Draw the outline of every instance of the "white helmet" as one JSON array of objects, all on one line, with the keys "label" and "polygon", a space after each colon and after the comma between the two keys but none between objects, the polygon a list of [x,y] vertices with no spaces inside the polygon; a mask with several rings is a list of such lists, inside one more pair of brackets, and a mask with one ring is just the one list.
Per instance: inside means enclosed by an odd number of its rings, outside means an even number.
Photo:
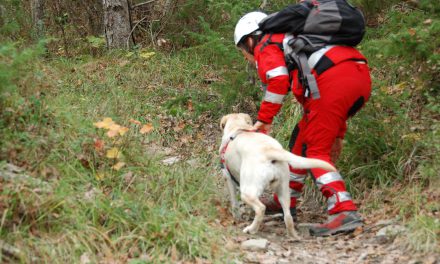
[{"label": "white helmet", "polygon": [[259,26],[258,25],[263,19],[267,17],[267,15],[266,14],[261,12],[255,11],[256,12],[251,12],[245,15],[237,22],[234,33],[234,39],[235,45],[238,45],[243,38],[248,35],[257,30],[258,30]]}]

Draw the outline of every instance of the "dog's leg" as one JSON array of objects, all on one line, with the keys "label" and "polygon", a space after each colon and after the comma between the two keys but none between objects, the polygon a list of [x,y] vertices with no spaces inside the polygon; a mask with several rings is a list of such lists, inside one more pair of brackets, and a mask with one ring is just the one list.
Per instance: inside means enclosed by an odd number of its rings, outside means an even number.
[{"label": "dog's leg", "polygon": [[288,179],[287,177],[283,179],[282,178],[279,185],[277,189],[277,193],[279,201],[282,207],[284,215],[284,220],[286,227],[288,235],[296,239],[300,239],[295,229],[294,228],[294,224],[293,219],[290,212],[290,193]]},{"label": "dog's leg", "polygon": [[264,204],[259,200],[259,196],[256,191],[254,192],[250,191],[247,187],[248,190],[241,190],[241,199],[245,202],[250,206],[252,207],[255,212],[255,216],[253,221],[252,224],[243,229],[243,232],[246,233],[255,234],[258,230],[263,220],[264,214],[266,209]]},{"label": "dog's leg", "polygon": [[226,179],[230,197],[231,209],[232,213],[234,218],[238,220],[241,216],[239,210],[239,206],[236,197],[236,187],[231,178],[228,171],[226,169],[222,169],[223,175],[224,175]]}]

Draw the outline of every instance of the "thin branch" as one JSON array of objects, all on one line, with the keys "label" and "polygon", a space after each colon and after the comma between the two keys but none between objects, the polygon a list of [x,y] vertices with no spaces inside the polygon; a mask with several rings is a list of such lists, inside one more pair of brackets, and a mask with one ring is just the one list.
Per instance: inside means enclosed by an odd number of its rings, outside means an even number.
[{"label": "thin branch", "polygon": [[260,9],[264,10],[267,4],[267,0],[263,0],[263,1],[260,6]]},{"label": "thin branch", "polygon": [[129,48],[130,41],[130,37],[131,37],[134,31],[139,24],[148,18],[148,16],[145,16],[134,25],[128,37],[127,38],[127,48]]},{"label": "thin branch", "polygon": [[134,9],[140,6],[141,6],[152,3],[153,2],[157,0],[151,0],[149,1],[137,4],[132,6],[131,9]]}]

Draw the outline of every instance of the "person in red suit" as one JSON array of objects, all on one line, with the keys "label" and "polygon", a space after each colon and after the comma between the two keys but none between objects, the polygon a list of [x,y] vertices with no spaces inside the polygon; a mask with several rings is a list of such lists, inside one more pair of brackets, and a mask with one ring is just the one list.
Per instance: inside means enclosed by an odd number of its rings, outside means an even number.
[{"label": "person in red suit", "polygon": [[[258,25],[267,15],[261,12],[251,12],[242,17],[235,26],[234,39],[235,43],[248,61],[256,67],[265,93],[258,112],[258,119],[253,128],[264,131],[271,131],[273,119],[281,109],[284,98],[290,89],[304,110],[302,118],[293,130],[290,145],[291,152],[297,155],[324,160],[334,165],[341,151],[343,139],[347,128],[346,121],[363,107],[370,97],[371,91],[371,82],[369,69],[366,59],[355,47],[328,45],[308,55],[308,64],[317,81],[320,97],[316,99],[309,96],[302,83],[297,69],[290,70],[285,60],[282,44],[288,34],[264,34],[259,30]],[[310,234],[317,236],[323,236],[335,234],[341,232],[349,232],[362,225],[362,220],[342,177],[338,172],[330,172],[320,169],[311,169],[311,174],[318,188],[327,199],[328,220],[324,223],[316,225],[310,228]],[[296,215],[296,203],[302,192],[307,171],[290,168],[291,209],[292,215]],[[275,195],[272,199],[262,199],[267,211],[280,211],[280,206]]]}]

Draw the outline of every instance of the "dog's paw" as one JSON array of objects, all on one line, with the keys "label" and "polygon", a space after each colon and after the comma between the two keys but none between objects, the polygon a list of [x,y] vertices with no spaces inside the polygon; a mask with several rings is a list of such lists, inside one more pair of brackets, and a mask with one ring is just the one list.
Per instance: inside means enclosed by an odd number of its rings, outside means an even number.
[{"label": "dog's paw", "polygon": [[251,234],[255,234],[257,233],[257,229],[253,227],[251,226],[253,225],[250,225],[243,229],[243,233]]},{"label": "dog's paw", "polygon": [[294,229],[292,230],[287,230],[287,232],[288,236],[296,240],[300,240],[301,238],[295,230]]}]

